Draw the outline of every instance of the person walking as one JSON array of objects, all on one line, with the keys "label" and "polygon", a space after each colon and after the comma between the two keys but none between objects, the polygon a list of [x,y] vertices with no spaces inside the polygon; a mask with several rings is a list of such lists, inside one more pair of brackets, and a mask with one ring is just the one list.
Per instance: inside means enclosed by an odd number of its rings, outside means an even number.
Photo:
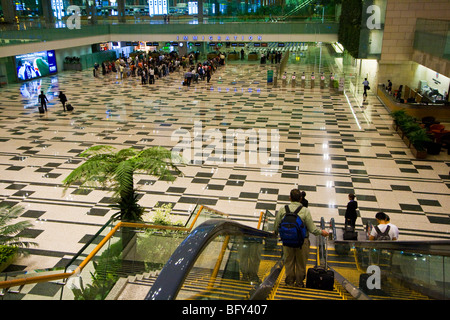
[{"label": "person walking", "polygon": [[364,81],[363,80],[364,91],[363,95],[364,101],[367,97],[367,90],[371,90],[370,89],[369,83],[366,77]]},{"label": "person walking", "polygon": [[61,102],[63,107],[63,111],[66,111],[66,105],[65,107],[67,100],[67,98],[65,94],[61,91],[60,90],[59,97],[58,95],[60,102]]},{"label": "person walking", "polygon": [[41,93],[38,97],[39,101],[41,105],[42,110],[48,111],[47,110],[47,104],[48,100],[43,91],[41,91]]},{"label": "person walking", "polygon": [[149,84],[154,84],[155,82],[155,74],[154,69],[155,68],[151,67],[149,69]]},{"label": "person walking", "polygon": [[[329,234],[326,230],[322,230],[316,227],[313,220],[309,209],[301,205],[302,197],[301,192],[297,189],[292,189],[290,192],[290,203],[288,206],[290,212],[294,212],[301,206],[301,208],[298,214],[306,228],[307,232],[303,244],[300,248],[294,248],[283,245],[283,258],[285,262],[286,277],[285,281],[287,285],[292,286],[305,287],[303,282],[306,276],[306,266],[309,254],[310,247],[309,232],[317,236],[321,235],[325,237]],[[286,213],[286,209],[284,205],[278,211],[275,219],[274,228],[274,233],[278,235],[279,233],[279,228]]]}]

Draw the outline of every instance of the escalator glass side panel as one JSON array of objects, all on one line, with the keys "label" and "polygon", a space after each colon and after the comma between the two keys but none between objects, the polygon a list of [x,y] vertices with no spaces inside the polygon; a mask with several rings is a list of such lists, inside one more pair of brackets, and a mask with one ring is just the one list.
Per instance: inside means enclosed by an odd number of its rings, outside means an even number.
[{"label": "escalator glass side panel", "polygon": [[212,300],[221,299],[245,300],[249,298],[251,294],[264,278],[269,275],[270,271],[279,259],[274,259],[275,256],[281,257],[276,245],[276,239],[273,234],[244,226],[232,221],[215,219],[207,221],[194,230],[175,251],[161,272],[159,276],[146,298],[151,299]]},{"label": "escalator glass side panel", "polygon": [[[450,272],[448,242],[444,241],[431,241],[427,243],[420,242],[382,241],[384,242],[362,241],[351,243],[343,241],[335,241],[336,262],[333,267],[345,276],[354,286],[358,287],[373,299],[385,300],[390,299],[408,300],[413,299],[450,299]],[[355,263],[347,263],[350,258]]]}]

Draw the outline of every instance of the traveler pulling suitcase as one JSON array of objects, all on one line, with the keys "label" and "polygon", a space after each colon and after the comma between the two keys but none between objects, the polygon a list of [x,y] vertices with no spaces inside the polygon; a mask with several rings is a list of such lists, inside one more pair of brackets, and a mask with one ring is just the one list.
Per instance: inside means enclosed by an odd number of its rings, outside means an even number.
[{"label": "traveler pulling suitcase", "polygon": [[334,287],[334,272],[328,269],[327,258],[328,251],[327,242],[327,238],[325,238],[326,243],[325,250],[325,266],[316,266],[309,268],[307,272],[306,283],[307,288],[315,289],[332,291]]}]

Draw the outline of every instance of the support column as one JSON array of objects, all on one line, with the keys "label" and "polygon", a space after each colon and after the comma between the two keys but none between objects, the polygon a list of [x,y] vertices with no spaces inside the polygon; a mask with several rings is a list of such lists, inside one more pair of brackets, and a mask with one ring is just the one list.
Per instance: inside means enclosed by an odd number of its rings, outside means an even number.
[{"label": "support column", "polygon": [[1,0],[1,4],[3,11],[4,19],[5,23],[6,23],[10,24],[15,23],[16,10],[15,7],[14,2],[10,0]]},{"label": "support column", "polygon": [[125,0],[118,0],[118,21],[124,23],[126,22],[125,11]]},{"label": "support column", "polygon": [[198,0],[198,23],[201,24],[203,23],[203,0]]},{"label": "support column", "polygon": [[55,22],[55,18],[53,12],[51,4],[51,0],[43,0],[40,2],[42,7],[42,11],[45,23],[52,24]]},{"label": "support column", "polygon": [[89,16],[90,14],[90,24],[95,25],[93,24],[97,24],[97,12],[94,0],[88,0],[86,4],[86,9],[88,13]]}]

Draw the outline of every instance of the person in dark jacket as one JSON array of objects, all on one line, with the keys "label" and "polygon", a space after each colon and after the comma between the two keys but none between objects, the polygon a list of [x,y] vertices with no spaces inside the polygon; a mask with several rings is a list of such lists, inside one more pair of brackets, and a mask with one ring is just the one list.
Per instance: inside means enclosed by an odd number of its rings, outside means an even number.
[{"label": "person in dark jacket", "polygon": [[309,203],[307,199],[306,198],[306,193],[305,191],[301,191],[301,194],[302,198],[301,203],[304,207],[308,207],[308,203]]},{"label": "person in dark jacket", "polygon": [[48,100],[43,91],[41,91],[41,93],[38,97],[39,101],[41,105],[41,108],[46,111],[47,111],[47,104]]},{"label": "person in dark jacket", "polygon": [[61,103],[62,103],[63,109],[65,112],[66,110],[66,105],[65,107],[67,100],[67,98],[65,94],[61,91],[60,92],[58,97]]},{"label": "person in dark jacket", "polygon": [[357,213],[356,211],[358,207],[357,201],[355,199],[355,195],[351,193],[351,194],[348,195],[349,201],[346,208],[345,217],[346,224],[355,228],[355,225],[357,217]]}]

